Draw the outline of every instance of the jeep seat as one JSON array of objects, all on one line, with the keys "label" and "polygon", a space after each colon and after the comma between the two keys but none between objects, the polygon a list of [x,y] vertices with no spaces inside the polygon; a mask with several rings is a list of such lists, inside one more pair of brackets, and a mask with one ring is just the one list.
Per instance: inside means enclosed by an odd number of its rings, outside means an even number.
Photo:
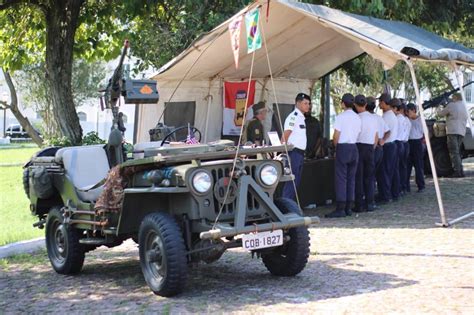
[{"label": "jeep seat", "polygon": [[63,164],[66,176],[68,176],[75,188],[78,195],[81,200],[89,202],[97,200],[103,189],[103,185],[110,169],[109,163],[107,157],[106,152],[103,145],[92,145],[90,146],[86,146],[68,147],[58,150],[55,156],[56,161]]}]

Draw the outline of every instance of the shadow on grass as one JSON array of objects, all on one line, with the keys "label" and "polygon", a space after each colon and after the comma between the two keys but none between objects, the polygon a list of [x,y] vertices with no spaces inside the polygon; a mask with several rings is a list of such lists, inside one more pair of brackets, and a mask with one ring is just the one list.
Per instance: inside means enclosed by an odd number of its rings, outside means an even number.
[{"label": "shadow on grass", "polygon": [[[44,254],[39,258],[35,258],[35,264],[25,268],[14,264],[5,272],[0,272],[0,310],[11,312],[23,311],[30,312],[44,312],[57,310],[68,311],[105,311],[109,312],[134,311],[165,311],[171,308],[189,312],[224,311],[249,311],[255,306],[277,305],[281,303],[298,304],[355,295],[413,285],[416,281],[401,278],[391,274],[345,269],[331,266],[326,262],[316,261],[312,255],[305,270],[295,277],[277,277],[270,275],[259,259],[251,259],[249,254],[238,251],[227,252],[217,263],[200,265],[189,269],[187,286],[183,293],[173,298],[164,298],[153,295],[144,281],[137,257],[123,257],[121,251],[115,251],[115,257],[100,259],[93,255],[87,259],[82,273],[76,276],[65,276],[57,274],[52,270]],[[350,258],[335,258],[338,263],[346,263]],[[22,301],[18,301],[19,297],[24,297]],[[334,264],[333,259],[329,263]]]}]

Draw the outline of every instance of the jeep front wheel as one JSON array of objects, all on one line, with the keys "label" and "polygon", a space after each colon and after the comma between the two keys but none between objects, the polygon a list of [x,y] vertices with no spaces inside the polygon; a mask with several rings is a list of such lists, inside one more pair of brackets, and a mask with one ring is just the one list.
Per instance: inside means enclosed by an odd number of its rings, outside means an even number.
[{"label": "jeep front wheel", "polygon": [[147,215],[142,222],[139,229],[139,252],[141,268],[145,279],[147,283],[153,292],[158,295],[168,297],[173,296],[181,292],[185,285],[187,274],[187,267],[186,250],[183,237],[179,227],[174,219],[167,214],[159,212]]},{"label": "jeep front wheel", "polygon": [[[291,238],[288,242],[281,246],[274,248],[273,251],[262,254],[262,260],[267,269],[274,275],[279,276],[294,276],[301,272],[305,267],[307,263],[309,255],[310,247],[309,231],[306,227],[301,226],[299,227],[291,228],[287,234]],[[301,215],[301,211],[294,201],[286,198],[276,199],[274,204],[284,213],[288,213],[292,212]]]},{"label": "jeep front wheel", "polygon": [[54,207],[48,213],[46,225],[46,245],[49,259],[54,270],[60,274],[75,274],[81,272],[85,257],[85,252],[83,246],[79,243],[80,231],[64,224],[64,220],[59,207]]}]

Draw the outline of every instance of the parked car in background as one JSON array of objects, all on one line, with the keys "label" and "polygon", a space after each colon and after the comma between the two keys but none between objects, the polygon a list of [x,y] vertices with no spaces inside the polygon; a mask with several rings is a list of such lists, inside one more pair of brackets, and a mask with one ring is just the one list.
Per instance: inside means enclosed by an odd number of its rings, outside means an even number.
[{"label": "parked car in background", "polygon": [[[12,124],[10,125],[9,125],[5,132],[5,137],[16,138],[30,138],[30,136],[24,128],[19,124]],[[38,130],[34,129],[39,133],[37,134],[41,135],[41,134]]]}]

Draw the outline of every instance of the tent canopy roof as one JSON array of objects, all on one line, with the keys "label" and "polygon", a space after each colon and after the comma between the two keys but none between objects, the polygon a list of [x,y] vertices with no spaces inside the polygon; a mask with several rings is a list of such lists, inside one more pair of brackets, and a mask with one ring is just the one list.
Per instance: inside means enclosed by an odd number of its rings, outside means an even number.
[{"label": "tent canopy roof", "polygon": [[[241,29],[239,69],[235,69],[233,53],[231,49],[228,25],[233,18],[261,5],[261,27],[266,40],[269,59],[272,67],[271,72],[274,77],[309,79],[317,79],[330,72],[345,62],[365,53],[381,61],[388,70],[398,61],[408,58],[432,61],[452,62],[474,65],[474,50],[445,39],[416,26],[407,23],[380,19],[343,12],[323,6],[285,0],[271,1],[268,21],[265,20],[267,1],[260,0],[245,8],[210,32],[201,36],[189,47],[179,55],[162,67],[153,78],[157,80],[181,80],[187,71],[186,80],[205,80],[220,78],[240,80],[248,77],[253,54],[247,54],[246,36],[244,22]],[[270,74],[264,46],[256,52],[252,77],[263,78]]]}]

